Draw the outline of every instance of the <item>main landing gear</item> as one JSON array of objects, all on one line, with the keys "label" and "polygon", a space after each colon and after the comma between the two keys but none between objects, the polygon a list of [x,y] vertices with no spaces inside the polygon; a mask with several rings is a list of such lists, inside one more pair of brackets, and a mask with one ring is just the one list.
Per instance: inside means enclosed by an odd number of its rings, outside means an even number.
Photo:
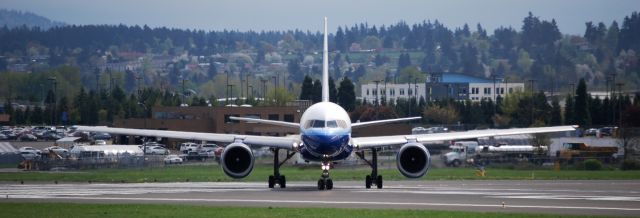
[{"label": "main landing gear", "polygon": [[365,187],[369,190],[374,183],[376,185],[378,189],[382,189],[383,185],[383,179],[381,175],[378,175],[377,164],[377,151],[376,147],[371,149],[372,156],[371,161],[370,161],[365,158],[364,151],[359,151],[354,153],[358,156],[358,157],[364,161],[370,166],[371,166],[372,170],[371,174],[366,176],[365,179]]},{"label": "main landing gear", "polygon": [[288,160],[292,157],[294,156],[295,152],[287,152],[287,156],[284,161],[280,162],[279,159],[279,148],[276,148],[272,151],[274,151],[274,160],[273,165],[274,163],[274,171],[273,175],[270,175],[268,179],[268,184],[269,188],[274,188],[276,183],[277,184],[282,188],[286,188],[286,178],[284,175],[280,175],[279,170],[280,167]]},{"label": "main landing gear", "polygon": [[333,187],[333,182],[331,178],[329,178],[329,170],[331,166],[330,167],[330,162],[323,162],[322,165],[322,169],[323,171],[321,177],[318,181],[318,189],[321,190],[331,190]]}]

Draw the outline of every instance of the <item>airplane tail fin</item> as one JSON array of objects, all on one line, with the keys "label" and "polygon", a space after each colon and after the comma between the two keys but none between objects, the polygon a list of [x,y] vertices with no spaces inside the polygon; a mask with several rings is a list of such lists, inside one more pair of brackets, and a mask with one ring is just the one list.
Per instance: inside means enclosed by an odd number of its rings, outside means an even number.
[{"label": "airplane tail fin", "polygon": [[329,102],[329,83],[328,62],[328,38],[327,33],[327,17],[324,17],[324,33],[323,54],[323,62],[322,83],[322,102]]}]

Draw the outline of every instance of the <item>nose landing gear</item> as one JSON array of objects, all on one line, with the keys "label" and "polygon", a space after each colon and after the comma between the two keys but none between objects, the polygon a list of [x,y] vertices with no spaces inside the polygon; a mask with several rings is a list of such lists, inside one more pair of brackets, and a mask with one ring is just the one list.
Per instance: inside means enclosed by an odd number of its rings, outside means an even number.
[{"label": "nose landing gear", "polygon": [[329,178],[329,173],[330,167],[331,167],[329,162],[323,162],[321,167],[323,171],[321,177],[318,181],[318,189],[321,190],[331,190],[333,187],[333,182],[331,178]]}]

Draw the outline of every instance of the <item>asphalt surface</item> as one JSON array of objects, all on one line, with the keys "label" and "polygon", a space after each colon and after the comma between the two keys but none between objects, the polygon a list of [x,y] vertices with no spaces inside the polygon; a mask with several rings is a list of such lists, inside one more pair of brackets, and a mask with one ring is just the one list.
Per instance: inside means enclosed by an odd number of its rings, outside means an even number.
[{"label": "asphalt surface", "polygon": [[286,189],[267,189],[266,183],[148,183],[126,184],[92,184],[80,183],[58,184],[24,184],[8,183],[0,184],[0,202],[56,202],[101,203],[186,204],[196,205],[278,207],[308,207],[426,209],[464,211],[486,211],[565,214],[619,216],[633,216],[640,217],[640,181],[385,181],[385,189],[364,189],[364,182],[346,181],[334,181],[334,189],[329,191],[318,191],[315,182],[289,182]]}]

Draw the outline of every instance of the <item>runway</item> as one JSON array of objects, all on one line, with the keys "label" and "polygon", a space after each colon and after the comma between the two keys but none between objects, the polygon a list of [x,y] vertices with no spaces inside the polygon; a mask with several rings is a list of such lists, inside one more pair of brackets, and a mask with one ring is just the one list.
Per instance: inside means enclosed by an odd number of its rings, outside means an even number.
[{"label": "runway", "polygon": [[223,183],[145,183],[123,184],[95,184],[81,183],[59,184],[0,184],[0,202],[53,202],[182,204],[225,206],[292,207],[384,208],[449,210],[462,211],[486,211],[565,214],[620,216],[640,216],[640,181],[500,181],[385,181],[384,189],[365,189],[363,182],[351,181],[334,181],[334,189],[330,191],[318,191],[313,181],[305,182],[289,182],[286,189],[268,189],[266,183],[247,183],[243,182]]}]

